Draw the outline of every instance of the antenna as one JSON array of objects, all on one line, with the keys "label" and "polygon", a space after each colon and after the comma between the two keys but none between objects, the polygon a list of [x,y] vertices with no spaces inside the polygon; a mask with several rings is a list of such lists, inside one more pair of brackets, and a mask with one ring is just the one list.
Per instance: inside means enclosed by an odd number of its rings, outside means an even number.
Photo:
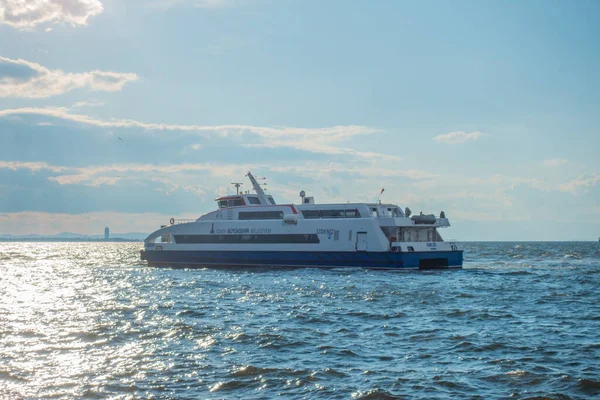
[{"label": "antenna", "polygon": [[252,184],[253,188],[257,194],[259,198],[260,204],[270,204],[261,186],[257,181],[255,177],[252,175],[250,171],[245,175],[249,178]]},{"label": "antenna", "polygon": [[231,186],[232,185],[236,187],[236,194],[239,194],[239,189],[243,184],[244,183],[235,182],[231,182]]},{"label": "antenna", "polygon": [[385,190],[383,187],[377,197],[376,202],[379,202],[377,203],[381,204],[381,200],[380,199],[381,195],[384,191]]}]

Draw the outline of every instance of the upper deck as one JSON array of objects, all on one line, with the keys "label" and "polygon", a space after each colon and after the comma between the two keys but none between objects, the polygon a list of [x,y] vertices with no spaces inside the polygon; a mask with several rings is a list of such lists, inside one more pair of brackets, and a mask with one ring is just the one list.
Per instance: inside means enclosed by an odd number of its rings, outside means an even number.
[{"label": "upper deck", "polygon": [[[305,197],[304,190],[300,194],[303,202],[299,205],[289,204],[277,204],[271,195],[265,193],[251,173],[247,173],[256,193],[240,192],[234,195],[221,196],[216,199],[218,209],[201,216],[197,221],[215,221],[282,220],[286,223],[292,223],[297,224],[298,220],[378,219],[378,223],[382,228],[395,227],[404,227],[425,228],[450,226],[449,222],[442,211],[439,218],[432,214],[411,216],[408,208],[404,211],[398,206],[394,204],[370,203],[348,203],[316,204],[313,197]],[[237,188],[242,184],[236,184]]]},{"label": "upper deck", "polygon": [[437,218],[433,215],[408,218],[397,205],[389,204],[359,203],[324,204],[304,204],[300,205],[288,204],[257,204],[249,201],[253,196],[244,195],[242,196],[227,196],[216,199],[219,204],[219,208],[200,217],[197,221],[216,220],[222,221],[227,220],[239,221],[258,220],[314,220],[347,219],[377,219],[380,226],[385,227],[406,227],[410,226],[421,227],[433,226],[438,227],[449,226],[448,220],[444,218]]}]

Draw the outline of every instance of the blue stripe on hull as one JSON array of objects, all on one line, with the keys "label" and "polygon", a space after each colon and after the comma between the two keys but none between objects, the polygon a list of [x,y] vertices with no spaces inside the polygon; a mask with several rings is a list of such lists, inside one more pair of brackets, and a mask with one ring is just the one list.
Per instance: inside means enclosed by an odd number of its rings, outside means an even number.
[{"label": "blue stripe on hull", "polygon": [[[150,266],[178,266],[193,267],[230,266],[267,266],[290,267],[352,267],[393,269],[444,268],[449,267],[456,268],[462,266],[463,256],[463,251],[409,252],[332,252],[284,251],[141,251],[141,258],[148,261]],[[447,258],[447,266],[443,264]]]}]

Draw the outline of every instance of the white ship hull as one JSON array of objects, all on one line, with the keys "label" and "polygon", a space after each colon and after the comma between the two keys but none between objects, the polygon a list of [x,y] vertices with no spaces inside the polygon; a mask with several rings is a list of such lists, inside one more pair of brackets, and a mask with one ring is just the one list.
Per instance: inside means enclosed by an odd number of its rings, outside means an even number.
[{"label": "white ship hull", "polygon": [[438,218],[432,215],[409,218],[396,205],[368,204],[328,204],[276,205],[271,198],[254,199],[252,195],[245,194],[217,199],[220,208],[192,222],[177,224],[173,220],[171,225],[157,230],[146,239],[141,258],[153,266],[194,267],[239,266],[256,267],[260,266],[281,267],[354,267],[391,269],[418,268],[454,268],[462,266],[463,251],[453,242],[444,242],[437,232],[437,228],[450,226],[445,216]]}]

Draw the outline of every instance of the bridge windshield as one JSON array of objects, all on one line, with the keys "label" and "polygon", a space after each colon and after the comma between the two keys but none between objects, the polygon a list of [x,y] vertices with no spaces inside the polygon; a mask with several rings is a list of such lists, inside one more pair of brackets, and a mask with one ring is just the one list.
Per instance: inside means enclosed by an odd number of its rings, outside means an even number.
[{"label": "bridge windshield", "polygon": [[220,209],[223,208],[230,207],[246,205],[241,197],[235,197],[233,198],[217,199],[218,205]]}]

